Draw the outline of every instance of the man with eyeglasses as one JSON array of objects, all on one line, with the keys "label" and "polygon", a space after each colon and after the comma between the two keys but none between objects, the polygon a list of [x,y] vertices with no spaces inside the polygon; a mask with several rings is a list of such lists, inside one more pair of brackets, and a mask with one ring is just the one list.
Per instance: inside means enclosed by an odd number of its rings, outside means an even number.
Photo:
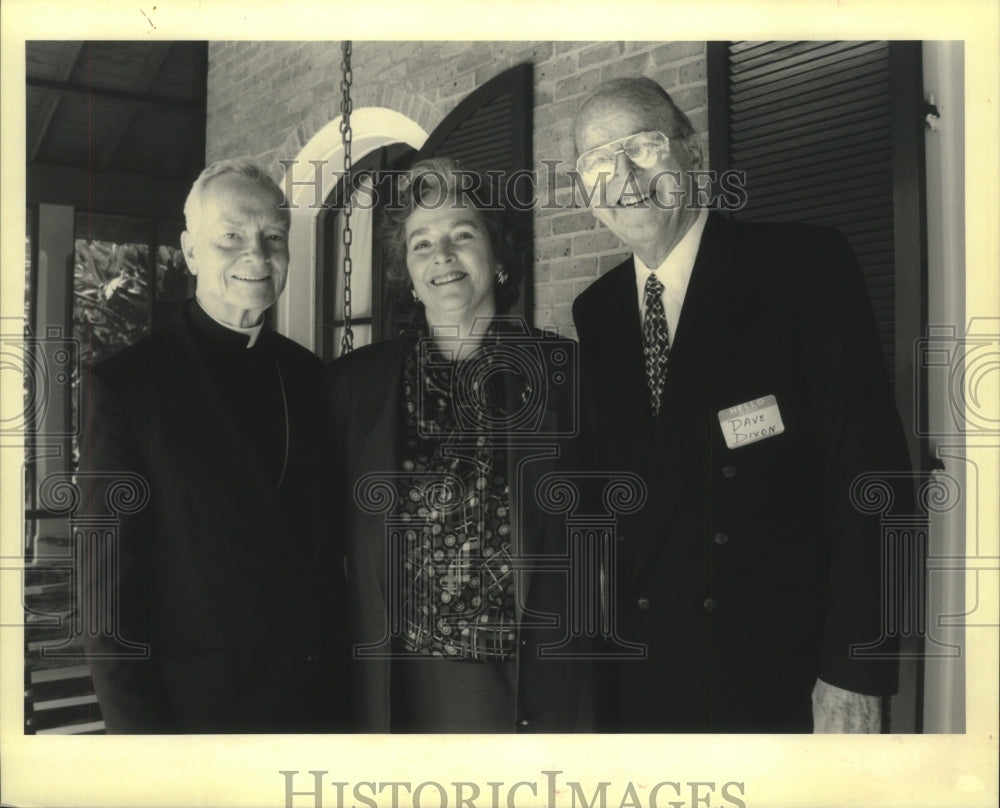
[{"label": "man with eyeglasses", "polygon": [[637,472],[647,485],[644,507],[619,517],[610,615],[620,639],[645,645],[645,659],[601,663],[597,699],[601,732],[879,732],[882,697],[896,691],[895,641],[883,635],[881,525],[852,502],[852,484],[860,474],[897,472],[909,467],[905,440],[882,361],[876,327],[858,266],[846,240],[836,231],[808,225],[740,223],[698,207],[693,173],[702,168],[702,153],[692,125],[658,83],[641,77],[611,80],[595,89],[584,101],[574,122],[578,174],[594,215],[634,253],[577,297],[573,310],[580,343],[583,386],[583,448],[589,465],[606,473]]}]

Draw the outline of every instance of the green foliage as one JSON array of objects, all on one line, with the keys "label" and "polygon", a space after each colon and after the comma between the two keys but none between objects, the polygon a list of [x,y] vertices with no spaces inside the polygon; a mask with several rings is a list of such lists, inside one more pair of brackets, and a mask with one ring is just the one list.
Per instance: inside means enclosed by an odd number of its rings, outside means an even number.
[{"label": "green foliage", "polygon": [[83,362],[95,362],[136,341],[149,332],[151,325],[151,306],[148,264],[148,249],[147,245],[129,244],[119,245],[106,242],[77,239],[75,249],[73,323],[75,337],[80,340]]}]

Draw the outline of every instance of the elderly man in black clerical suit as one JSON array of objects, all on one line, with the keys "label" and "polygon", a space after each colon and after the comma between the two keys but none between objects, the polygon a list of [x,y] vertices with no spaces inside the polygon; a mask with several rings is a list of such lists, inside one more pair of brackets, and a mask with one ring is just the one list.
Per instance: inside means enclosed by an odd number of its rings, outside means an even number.
[{"label": "elderly man in black clerical suit", "polygon": [[646,645],[646,659],[607,663],[596,695],[602,731],[663,732],[878,732],[881,698],[897,687],[894,661],[868,658],[851,651],[882,638],[880,525],[852,505],[851,484],[860,473],[906,469],[908,460],[861,274],[846,239],[832,230],[802,224],[741,224],[693,205],[687,172],[703,167],[701,151],[691,124],[658,84],[642,77],[612,80],[596,88],[580,106],[574,127],[578,174],[595,193],[592,213],[631,249],[634,255],[593,283],[574,302],[584,386],[584,444],[596,469],[639,473],[648,488],[644,508],[620,519],[614,611],[620,638]]},{"label": "elderly man in black clerical suit", "polygon": [[345,695],[339,668],[345,662],[336,615],[343,613],[343,564],[328,514],[321,363],[312,353],[268,329],[263,315],[282,292],[287,277],[289,216],[281,190],[252,160],[238,159],[212,163],[195,182],[185,205],[184,257],[197,282],[197,293],[164,328],[88,370],[81,470],[91,516],[107,506],[104,494],[116,475],[141,475],[149,489],[149,503],[120,522],[116,540],[85,556],[85,589],[93,604],[104,586],[117,598],[117,638],[104,631],[90,641],[92,674],[107,730],[113,733],[318,732],[338,729]]}]

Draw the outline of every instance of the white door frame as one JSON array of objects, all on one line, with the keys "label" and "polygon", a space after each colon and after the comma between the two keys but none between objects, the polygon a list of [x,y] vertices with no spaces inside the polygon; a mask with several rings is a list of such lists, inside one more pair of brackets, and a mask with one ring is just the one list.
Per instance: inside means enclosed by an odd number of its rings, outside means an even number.
[{"label": "white door frame", "polygon": [[[317,132],[286,167],[286,173],[282,183],[291,208],[291,224],[289,236],[290,270],[285,289],[276,306],[276,330],[311,350],[315,350],[316,320],[317,303],[316,299],[317,247],[317,219],[325,199],[341,177],[343,169],[343,148],[339,115]],[[352,163],[356,163],[371,151],[393,143],[406,143],[418,150],[429,135],[421,126],[401,113],[382,107],[364,107],[351,113],[352,145]]]}]

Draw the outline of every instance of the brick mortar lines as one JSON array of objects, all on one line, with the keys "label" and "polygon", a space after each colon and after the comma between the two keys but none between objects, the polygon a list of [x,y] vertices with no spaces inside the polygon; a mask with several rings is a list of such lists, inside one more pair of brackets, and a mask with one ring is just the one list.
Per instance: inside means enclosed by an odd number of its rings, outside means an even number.
[{"label": "brick mortar lines", "polygon": [[[623,62],[639,66],[673,93],[704,88],[704,77],[693,78],[704,59],[704,45],[655,42],[633,45],[603,42],[501,43],[499,48],[492,47],[458,49],[440,60],[420,43],[398,43],[407,53],[385,52],[381,43],[357,43],[355,49],[355,80],[380,97],[380,105],[398,107],[385,92],[386,75],[401,64],[411,65],[418,55],[430,60],[424,73],[436,73],[431,85],[416,79],[391,81],[392,86],[419,99],[397,110],[412,117],[424,108],[438,108],[433,121],[418,121],[429,130],[471,91],[517,61],[534,61],[535,167],[541,177],[546,170],[538,161],[543,158],[570,161],[572,148],[569,127],[576,105],[601,73]],[[237,99],[226,116],[210,113],[211,127],[209,147],[211,157],[232,153],[274,154],[289,142],[264,125],[249,130],[236,121],[253,121],[242,113],[252,100],[284,100],[282,115],[295,115],[296,105],[315,108],[315,102],[297,93],[291,96],[273,83],[275,74],[286,75],[287,83],[312,93],[318,81],[307,78],[318,71],[325,75],[339,72],[340,54],[313,49],[301,56],[313,66],[307,70],[299,66],[296,53],[283,48],[280,60],[267,60],[267,49],[249,51],[243,43],[223,43],[212,49],[212,97],[226,100],[230,95]],[[536,210],[535,310],[539,322],[572,333],[570,307],[577,292],[623,257],[624,247],[602,226],[580,214],[586,209],[565,207],[555,210]],[[302,139],[308,140],[319,128],[306,109],[302,111]],[[559,218],[572,220],[580,228],[560,232]],[[375,64],[382,72],[366,83],[361,77]],[[580,65],[580,55],[589,48],[591,57],[601,55],[605,57]],[[703,119],[706,103],[685,109]],[[567,188],[559,187],[554,198],[566,205]],[[589,81],[572,81],[592,71]],[[569,95],[559,95],[560,82],[563,91],[579,88]],[[679,82],[682,71],[690,81]],[[547,154],[537,153],[541,143]]]}]

